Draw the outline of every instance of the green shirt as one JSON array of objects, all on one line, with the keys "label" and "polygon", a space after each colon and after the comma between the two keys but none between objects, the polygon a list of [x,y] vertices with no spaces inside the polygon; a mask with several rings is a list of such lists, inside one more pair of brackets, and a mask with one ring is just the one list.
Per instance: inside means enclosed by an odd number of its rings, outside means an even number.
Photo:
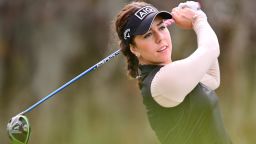
[{"label": "green shirt", "polygon": [[215,92],[207,88],[207,87],[200,83],[185,97],[184,101],[177,106],[169,108],[162,107],[151,97],[150,87],[152,80],[161,67],[162,66],[146,65],[140,66],[141,74],[141,92],[143,96],[143,102],[146,108],[149,121],[152,128],[155,132],[161,144],[232,144],[225,130],[220,113],[218,103],[218,98],[215,93]]}]

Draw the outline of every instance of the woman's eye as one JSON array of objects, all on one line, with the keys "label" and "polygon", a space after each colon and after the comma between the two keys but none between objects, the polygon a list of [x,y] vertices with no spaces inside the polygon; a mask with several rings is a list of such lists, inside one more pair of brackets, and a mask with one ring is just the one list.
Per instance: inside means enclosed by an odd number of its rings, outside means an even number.
[{"label": "woman's eye", "polygon": [[159,26],[161,27],[158,29],[163,30],[167,27],[165,25],[161,25],[163,26]]},{"label": "woman's eye", "polygon": [[146,34],[145,33],[144,38],[147,38],[151,36],[153,34],[150,32]]}]

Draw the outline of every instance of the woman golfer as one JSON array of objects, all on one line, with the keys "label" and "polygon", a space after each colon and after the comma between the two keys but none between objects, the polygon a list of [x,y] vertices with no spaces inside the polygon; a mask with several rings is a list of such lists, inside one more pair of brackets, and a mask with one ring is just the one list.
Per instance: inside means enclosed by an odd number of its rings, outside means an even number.
[{"label": "woman golfer", "polygon": [[[143,102],[146,108],[149,121],[151,126],[158,138],[161,144],[232,144],[224,128],[218,105],[218,98],[214,91],[218,87],[220,82],[219,73],[218,57],[220,53],[218,40],[215,33],[207,21],[207,17],[203,11],[198,8],[198,3],[190,1],[185,3],[181,3],[178,7],[174,8],[171,13],[164,11],[159,11],[150,4],[142,2],[132,2],[126,5],[118,14],[115,23],[116,31],[120,39],[120,44],[122,52],[127,59],[129,75],[134,78],[138,79],[141,92],[143,96]],[[171,60],[172,48],[172,42],[170,34],[167,28],[168,22],[170,25],[170,18],[180,27],[193,29],[196,33],[198,46],[196,50],[188,57],[180,60],[174,61]]]}]

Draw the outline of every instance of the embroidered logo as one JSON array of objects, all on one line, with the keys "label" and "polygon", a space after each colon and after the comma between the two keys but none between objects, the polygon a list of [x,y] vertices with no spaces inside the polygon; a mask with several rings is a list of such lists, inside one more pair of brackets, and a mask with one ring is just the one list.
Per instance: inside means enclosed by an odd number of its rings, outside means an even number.
[{"label": "embroidered logo", "polygon": [[150,6],[146,6],[138,10],[135,14],[135,16],[141,20],[144,19],[148,14],[158,11],[156,9]]},{"label": "embroidered logo", "polygon": [[130,28],[128,29],[126,29],[124,33],[124,38],[126,41],[129,37],[130,39]]}]

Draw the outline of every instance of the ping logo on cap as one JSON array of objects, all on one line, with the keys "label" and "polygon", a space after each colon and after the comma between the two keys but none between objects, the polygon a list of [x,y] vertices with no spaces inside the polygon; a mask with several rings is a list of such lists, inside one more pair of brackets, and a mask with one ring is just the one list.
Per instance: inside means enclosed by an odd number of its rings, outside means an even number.
[{"label": "ping logo on cap", "polygon": [[135,16],[141,20],[145,18],[144,17],[151,13],[156,12],[158,11],[154,8],[150,6],[146,6],[138,10],[135,14]]},{"label": "ping logo on cap", "polygon": [[126,41],[129,37],[130,39],[130,28],[128,29],[126,29],[124,33],[124,38]]}]

